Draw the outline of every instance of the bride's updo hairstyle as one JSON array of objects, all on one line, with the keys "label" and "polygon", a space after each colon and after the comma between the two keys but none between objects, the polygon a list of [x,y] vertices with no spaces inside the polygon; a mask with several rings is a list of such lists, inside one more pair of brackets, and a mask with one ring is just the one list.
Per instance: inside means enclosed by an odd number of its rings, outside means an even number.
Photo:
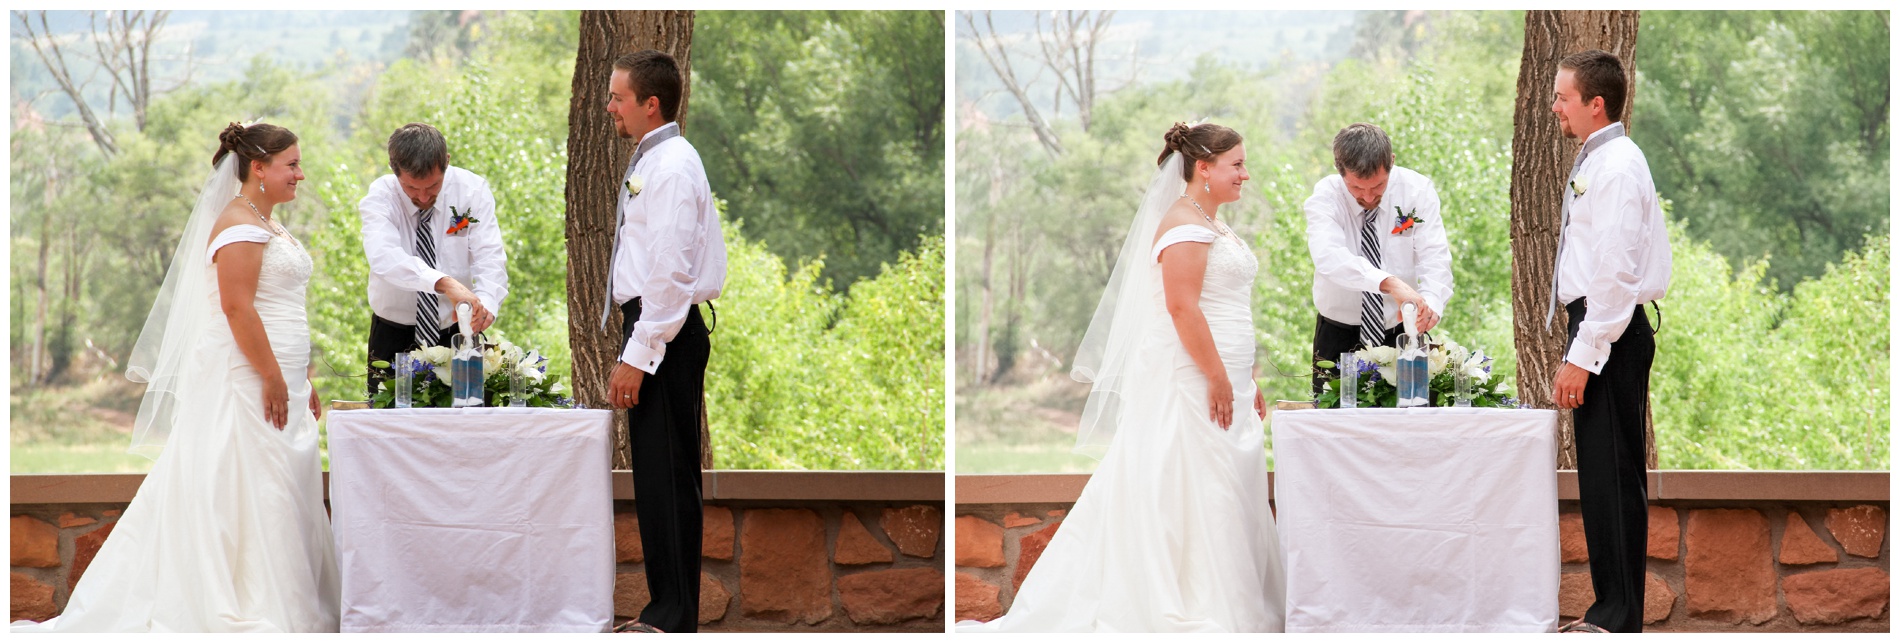
[{"label": "bride's updo hairstyle", "polygon": [[269,165],[273,156],[297,143],[299,138],[288,129],[265,123],[258,123],[248,126],[233,122],[219,134],[220,147],[211,161],[214,167],[224,159],[227,154],[236,153],[242,161],[237,164],[236,172],[240,181],[248,181],[251,161],[259,161]]},{"label": "bride's updo hairstyle", "polygon": [[1190,126],[1185,123],[1176,122],[1164,135],[1164,147],[1157,161],[1157,165],[1164,164],[1171,153],[1180,153],[1184,156],[1182,168],[1184,180],[1191,182],[1195,168],[1193,161],[1202,161],[1213,164],[1218,156],[1243,143],[1242,135],[1230,128],[1212,123],[1206,123]]}]

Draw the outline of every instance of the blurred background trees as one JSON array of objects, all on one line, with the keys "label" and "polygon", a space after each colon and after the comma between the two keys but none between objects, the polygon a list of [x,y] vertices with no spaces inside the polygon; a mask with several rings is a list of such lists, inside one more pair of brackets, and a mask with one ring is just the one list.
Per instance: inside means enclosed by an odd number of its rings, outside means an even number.
[{"label": "blurred background trees", "polygon": [[[367,320],[357,204],[369,182],[388,171],[384,145],[389,132],[407,121],[430,122],[446,133],[454,163],[489,179],[509,251],[511,294],[493,331],[551,354],[564,377],[570,369],[563,224],[568,106],[578,27],[576,12],[177,12],[151,38],[150,69],[154,91],[141,126],[104,73],[71,58],[78,90],[118,147],[109,155],[90,137],[76,104],[32,48],[56,42],[68,52],[95,47],[91,13],[13,13],[12,64],[10,333],[12,470],[18,472],[145,470],[150,461],[122,454],[141,391],[120,374],[216,146],[215,134],[229,122],[261,118],[299,133],[308,178],[281,217],[311,250],[317,265],[309,300],[319,390],[324,399],[360,399]],[[929,12],[707,13],[695,25],[691,138],[706,160],[726,224],[731,266],[708,381],[711,427],[720,468],[934,469],[943,467],[943,231],[942,210],[942,14]],[[764,49],[748,29],[767,29],[784,46]],[[767,91],[766,108],[743,104],[744,91]],[[762,122],[719,121],[739,113],[771,116]],[[749,163],[753,174],[734,174],[724,161]]]},{"label": "blurred background trees", "polygon": [[[1434,179],[1452,243],[1457,290],[1440,333],[1496,356],[1502,376],[1514,377],[1509,196],[1513,107],[1525,26],[1522,12],[1313,12],[1120,12],[1093,34],[1098,88],[1086,128],[1044,54],[1059,14],[958,12],[956,21],[957,413],[958,469],[965,472],[1091,470],[1094,461],[1068,453],[1087,388],[1068,379],[1068,368],[1170,124],[1207,118],[1244,134],[1252,179],[1241,201],[1222,207],[1222,216],[1253,244],[1262,264],[1254,303],[1262,384],[1269,399],[1304,399],[1313,320],[1302,204],[1319,178],[1331,172],[1330,139],[1344,125],[1368,120],[1392,134],[1399,163]],[[1642,15],[1631,136],[1645,151],[1672,218],[1676,277],[1665,310],[1652,386],[1657,446],[1662,468],[1879,469],[1889,465],[1888,12],[1653,12]],[[994,61],[1005,50],[1021,87],[1014,91]],[[1052,151],[1041,127],[1061,143]]]}]

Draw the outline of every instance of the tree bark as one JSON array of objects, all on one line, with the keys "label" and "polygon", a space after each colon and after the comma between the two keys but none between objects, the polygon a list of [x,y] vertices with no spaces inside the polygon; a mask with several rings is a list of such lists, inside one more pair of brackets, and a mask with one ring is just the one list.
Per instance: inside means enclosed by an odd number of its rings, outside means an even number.
[{"label": "tree bark", "polygon": [[[603,330],[600,318],[611,268],[618,184],[634,149],[634,140],[618,138],[605,107],[614,60],[628,53],[652,48],[673,55],[685,81],[677,120],[684,135],[690,89],[690,48],[694,19],[693,11],[583,11],[579,22],[580,35],[572,85],[569,123],[567,184],[565,189],[568,266],[567,285],[570,345],[572,352],[575,399],[590,408],[613,408],[607,394],[608,379],[621,351],[621,317],[617,310],[611,311]],[[615,468],[629,468],[629,448],[624,431],[616,430]],[[702,467],[712,467],[710,435],[703,415],[701,421]],[[615,427],[625,426],[625,411],[615,411]]]},{"label": "tree bark", "polygon": [[[1561,189],[1582,141],[1564,138],[1552,108],[1555,78],[1560,61],[1569,54],[1590,49],[1603,49],[1621,58],[1629,84],[1622,115],[1626,128],[1632,109],[1635,85],[1635,49],[1638,30],[1638,11],[1530,11],[1526,14],[1524,44],[1517,86],[1514,129],[1511,198],[1512,287],[1518,367],[1518,387],[1522,403],[1538,408],[1551,408],[1551,386],[1567,345],[1567,315],[1560,305],[1546,330],[1545,319],[1561,224]],[[1572,415],[1559,413],[1559,468],[1575,469],[1576,460]],[[1656,467],[1653,431],[1646,420],[1645,434],[1647,467]]]}]

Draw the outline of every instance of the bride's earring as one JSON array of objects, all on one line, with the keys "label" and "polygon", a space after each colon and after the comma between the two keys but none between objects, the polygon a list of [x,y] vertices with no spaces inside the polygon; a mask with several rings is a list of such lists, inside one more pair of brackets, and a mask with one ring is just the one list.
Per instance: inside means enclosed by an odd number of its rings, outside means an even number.
[{"label": "bride's earring", "polygon": [[1209,182],[1203,182],[1204,192],[1211,194],[1211,181]]}]

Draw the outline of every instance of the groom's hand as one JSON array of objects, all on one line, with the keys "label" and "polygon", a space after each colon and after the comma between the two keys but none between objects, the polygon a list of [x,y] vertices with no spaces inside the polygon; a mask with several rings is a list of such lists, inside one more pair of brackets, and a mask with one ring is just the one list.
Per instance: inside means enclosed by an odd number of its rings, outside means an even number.
[{"label": "groom's hand", "polygon": [[610,378],[609,396],[614,408],[631,408],[639,403],[639,391],[645,375],[644,371],[622,362],[617,362]]},{"label": "groom's hand", "polygon": [[[1380,285],[1380,291],[1393,297],[1397,309],[1402,311],[1404,305],[1409,302],[1415,304],[1418,311],[1418,328],[1420,332],[1428,332],[1434,328],[1440,320],[1440,316],[1434,311],[1414,288],[1396,276],[1386,278]],[[1404,321],[1401,314],[1400,320]]]},{"label": "groom's hand", "polygon": [[1589,373],[1576,365],[1566,361],[1562,365],[1553,383],[1552,404],[1560,409],[1575,409],[1584,402],[1584,391],[1588,381]]}]

